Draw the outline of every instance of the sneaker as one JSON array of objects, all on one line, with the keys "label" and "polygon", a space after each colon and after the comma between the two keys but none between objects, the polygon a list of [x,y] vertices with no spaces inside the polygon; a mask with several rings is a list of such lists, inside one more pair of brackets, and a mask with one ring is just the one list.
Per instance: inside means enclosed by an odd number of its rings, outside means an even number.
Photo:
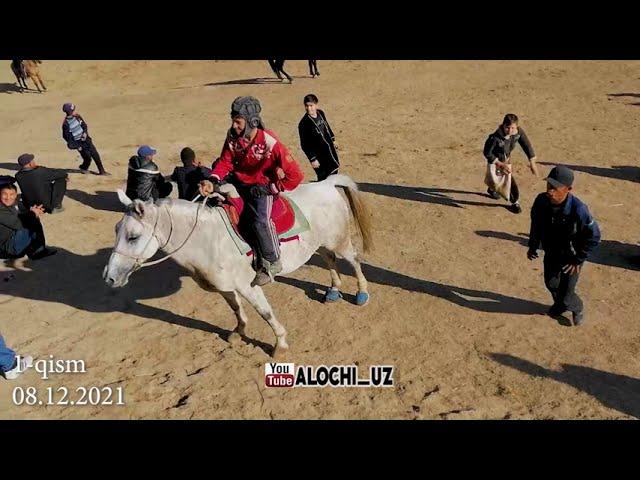
[{"label": "sneaker", "polygon": [[61,206],[59,207],[57,207],[52,210],[51,214],[56,214],[61,213],[65,211],[65,208]]},{"label": "sneaker", "polygon": [[578,312],[572,312],[573,322],[575,326],[579,326],[583,324],[584,322],[584,313],[585,312],[582,311]]},{"label": "sneaker", "polygon": [[86,169],[79,168],[79,169],[83,175],[85,175],[89,173],[89,171],[90,170]]},{"label": "sneaker", "polygon": [[30,355],[25,357],[19,357],[19,362],[16,361],[16,366],[12,369],[4,373],[5,378],[8,380],[14,380],[28,368],[33,365],[33,359]]},{"label": "sneaker", "polygon": [[263,286],[269,283],[273,282],[273,277],[263,269],[257,272],[251,284],[251,286]]},{"label": "sneaker", "polygon": [[509,208],[510,211],[516,214],[520,214],[522,211],[522,209],[519,203],[513,203]]},{"label": "sneaker", "polygon": [[489,189],[487,189],[487,193],[489,196],[490,197],[494,199],[499,199],[500,197],[498,193],[493,190]]},{"label": "sneaker", "polygon": [[37,251],[32,254],[29,258],[33,260],[37,260],[50,256],[54,255],[58,252],[56,251],[58,250],[50,248],[44,247]]},{"label": "sneaker", "polygon": [[282,265],[280,259],[275,262],[270,264],[266,261],[262,261],[266,264],[257,272],[251,285],[254,286],[262,286],[267,284],[273,282],[276,275],[282,271]]}]

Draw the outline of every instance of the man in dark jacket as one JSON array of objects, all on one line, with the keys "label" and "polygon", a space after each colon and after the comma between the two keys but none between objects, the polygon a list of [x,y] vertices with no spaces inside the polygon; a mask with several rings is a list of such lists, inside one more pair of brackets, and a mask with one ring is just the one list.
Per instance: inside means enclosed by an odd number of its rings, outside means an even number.
[{"label": "man in dark jacket", "polygon": [[156,150],[146,145],[139,147],[136,155],[131,157],[129,161],[127,184],[126,194],[131,200],[138,199],[145,201],[150,200],[155,201],[159,198],[167,197],[172,191],[173,185],[165,180],[158,167],[153,161],[153,156],[157,153]]},{"label": "man in dark jacket", "polygon": [[318,100],[317,96],[313,94],[309,94],[304,97],[303,102],[305,107],[306,113],[300,121],[298,127],[301,147],[305,154],[308,158],[317,175],[318,181],[322,181],[330,175],[338,173],[340,164],[335,143],[335,136],[327,120],[324,112],[317,108]]},{"label": "man in dark jacket", "polygon": [[46,247],[43,229],[39,218],[44,212],[42,205],[32,206],[29,210],[17,201],[17,188],[12,184],[2,184],[0,188],[0,258],[20,258],[25,255],[34,260],[55,254],[58,251]]},{"label": "man in dark jacket", "polygon": [[176,182],[180,199],[191,200],[199,193],[199,184],[201,181],[209,178],[211,174],[211,170],[201,165],[201,162],[196,159],[195,153],[191,148],[187,147],[181,151],[180,155],[183,167],[175,167],[173,174],[171,176],[171,180]]},{"label": "man in dark jacket", "polygon": [[46,213],[59,213],[63,211],[62,205],[62,201],[66,192],[68,175],[64,170],[58,169],[53,169],[37,165],[32,154],[25,153],[18,158],[18,162],[20,170],[15,177],[22,193],[22,200],[27,208],[37,205],[42,205]]},{"label": "man in dark jacket", "polygon": [[581,268],[584,263],[599,244],[601,236],[598,225],[591,215],[586,205],[571,193],[574,178],[573,173],[568,167],[558,166],[552,170],[547,178],[547,192],[538,195],[531,210],[531,227],[527,257],[530,261],[538,257],[537,251],[541,246],[545,253],[544,260],[544,273],[545,283],[555,302],[549,311],[550,316],[562,315],[567,310],[572,312],[574,324],[579,326],[584,320],[584,309],[582,301],[575,291]]},{"label": "man in dark jacket", "polygon": [[[529,166],[533,174],[538,176],[535,153],[530,141],[522,128],[518,126],[518,117],[514,114],[507,114],[504,118],[502,123],[494,133],[490,134],[485,143],[483,153],[489,164],[494,164],[504,172],[511,173],[511,163],[510,156],[517,143],[521,146],[529,160]],[[522,209],[519,203],[519,189],[512,175],[509,200],[512,204],[510,210],[515,213],[521,213]],[[498,199],[499,195],[490,185],[487,192],[493,199]]]},{"label": "man in dark jacket", "polygon": [[87,174],[92,158],[96,164],[100,175],[111,175],[104,170],[101,158],[88,133],[88,126],[81,116],[77,113],[75,105],[71,103],[65,103],[62,108],[63,111],[66,115],[62,125],[62,135],[67,144],[68,149],[78,150],[84,162],[79,167],[83,174]]}]

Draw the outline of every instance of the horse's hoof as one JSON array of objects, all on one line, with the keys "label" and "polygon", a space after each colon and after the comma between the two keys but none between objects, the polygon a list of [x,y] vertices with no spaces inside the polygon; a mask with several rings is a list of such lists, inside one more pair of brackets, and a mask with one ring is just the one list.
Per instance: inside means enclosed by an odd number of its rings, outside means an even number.
[{"label": "horse's hoof", "polygon": [[241,342],[242,341],[242,337],[239,333],[234,331],[229,335],[228,339],[227,339],[230,344],[237,344]]},{"label": "horse's hoof", "polygon": [[288,351],[289,346],[275,346],[273,350],[271,355],[273,359],[281,359],[285,356]]},{"label": "horse's hoof", "polygon": [[334,288],[330,288],[325,294],[324,298],[324,302],[330,302],[328,303],[336,302],[343,298],[343,297],[339,290]]},{"label": "horse's hoof", "polygon": [[356,304],[359,306],[363,306],[367,304],[369,300],[369,294],[366,292],[358,292],[356,296]]}]

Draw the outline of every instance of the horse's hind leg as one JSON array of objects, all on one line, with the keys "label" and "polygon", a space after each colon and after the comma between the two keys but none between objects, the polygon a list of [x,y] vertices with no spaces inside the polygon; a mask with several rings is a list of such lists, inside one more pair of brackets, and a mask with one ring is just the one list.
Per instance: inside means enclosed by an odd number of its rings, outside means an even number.
[{"label": "horse's hind leg", "polygon": [[354,267],[358,285],[358,291],[356,297],[356,301],[357,305],[364,306],[369,301],[368,283],[362,271],[360,259],[357,251],[350,240],[343,247],[335,251]]},{"label": "horse's hind leg", "polygon": [[342,284],[339,273],[337,270],[337,261],[335,253],[322,246],[318,251],[318,253],[326,263],[331,275],[331,288],[325,293],[324,302],[334,302],[339,300],[342,296],[340,293],[340,288]]},{"label": "horse's hind leg", "polygon": [[41,88],[42,86],[42,90],[46,91],[46,87],[45,87],[43,82],[39,74],[35,74],[31,77],[34,83],[37,87],[39,92],[41,92]]},{"label": "horse's hind leg", "polygon": [[223,297],[234,312],[236,316],[238,323],[236,328],[228,338],[228,342],[234,342],[238,340],[243,336],[245,336],[245,331],[248,319],[241,303],[241,296],[235,291],[230,292],[220,292]]},{"label": "horse's hind leg", "polygon": [[283,325],[278,322],[272,309],[266,298],[262,289],[257,286],[253,287],[248,286],[237,290],[254,308],[271,327],[277,339],[272,355],[274,357],[288,349],[288,345],[286,341],[286,337],[287,333]]},{"label": "horse's hind leg", "polygon": [[[29,77],[34,84],[38,92],[41,93],[41,90],[38,84],[33,76],[29,76]],[[26,81],[25,82],[26,84]]]}]

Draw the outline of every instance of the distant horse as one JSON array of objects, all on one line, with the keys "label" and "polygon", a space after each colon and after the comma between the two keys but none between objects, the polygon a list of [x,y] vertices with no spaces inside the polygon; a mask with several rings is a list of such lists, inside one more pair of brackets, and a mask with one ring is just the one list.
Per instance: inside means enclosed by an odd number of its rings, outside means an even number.
[{"label": "distant horse", "polygon": [[11,64],[11,68],[18,81],[18,85],[22,91],[24,89],[30,90],[26,82],[26,78],[30,78],[33,82],[39,92],[46,91],[46,87],[43,82],[38,65],[43,62],[39,60],[13,60]]}]

